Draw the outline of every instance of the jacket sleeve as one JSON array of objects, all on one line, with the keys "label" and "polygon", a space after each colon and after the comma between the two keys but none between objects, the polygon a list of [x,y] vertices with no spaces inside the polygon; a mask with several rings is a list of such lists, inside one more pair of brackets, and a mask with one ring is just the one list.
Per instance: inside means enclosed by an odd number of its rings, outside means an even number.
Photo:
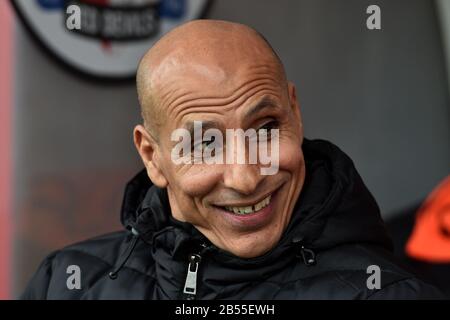
[{"label": "jacket sleeve", "polygon": [[45,258],[32,278],[28,284],[26,289],[20,297],[21,300],[43,300],[47,299],[47,293],[51,277],[52,277],[52,263],[54,259],[58,252],[58,250]]},{"label": "jacket sleeve", "polygon": [[381,289],[376,291],[367,298],[373,300],[437,300],[446,299],[443,293],[432,285],[427,284],[416,278],[410,278],[394,282]]}]

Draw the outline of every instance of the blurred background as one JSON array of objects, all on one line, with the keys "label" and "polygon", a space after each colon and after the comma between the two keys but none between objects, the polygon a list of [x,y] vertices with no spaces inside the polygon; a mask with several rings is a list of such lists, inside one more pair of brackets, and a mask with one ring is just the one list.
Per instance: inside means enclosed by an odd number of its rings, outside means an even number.
[{"label": "blurred background", "polygon": [[[448,76],[450,32],[450,0],[265,0],[165,1],[87,0],[78,2],[101,10],[105,6],[132,6],[145,4],[157,8],[150,27],[143,33],[116,34],[107,38],[92,34],[73,34],[64,27],[64,8],[60,0],[0,0],[0,298],[16,298],[22,291],[40,262],[47,254],[65,245],[120,228],[119,213],[125,183],[143,167],[132,143],[132,128],[141,121],[133,76],[139,58],[164,32],[184,21],[200,17],[236,21],[252,26],[265,36],[282,58],[289,78],[296,84],[303,117],[306,137],[327,139],[341,147],[351,158],[378,202],[383,216],[388,222],[414,213],[427,196],[450,172],[450,109]],[[368,6],[374,4],[381,9],[381,29],[367,29]],[[393,232],[410,232],[401,222]]]}]

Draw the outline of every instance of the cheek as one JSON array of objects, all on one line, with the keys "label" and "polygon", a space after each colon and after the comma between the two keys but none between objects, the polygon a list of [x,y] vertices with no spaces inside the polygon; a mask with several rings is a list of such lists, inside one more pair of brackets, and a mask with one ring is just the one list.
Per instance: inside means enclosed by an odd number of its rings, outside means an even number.
[{"label": "cheek", "polygon": [[177,190],[190,197],[202,198],[208,194],[215,186],[221,178],[220,165],[215,165],[199,164],[197,165],[184,165],[174,166],[175,168],[171,171],[173,174],[169,180],[169,184],[175,185]]},{"label": "cheek", "polygon": [[220,174],[215,165],[198,164],[192,165],[181,164],[177,165],[172,160],[169,152],[164,152],[161,159],[161,165],[163,173],[167,180],[170,187],[174,193],[182,194],[189,197],[201,197],[207,194],[211,190],[220,178]]},{"label": "cheek", "polygon": [[280,170],[287,171],[292,173],[296,172],[300,170],[304,162],[303,153],[299,141],[295,139],[289,140],[280,141],[279,158],[279,164]]},{"label": "cheek", "polygon": [[209,226],[208,217],[201,214],[203,205],[201,200],[210,193],[213,189],[217,182],[217,174],[214,174],[214,170],[208,168],[204,165],[196,165],[189,168],[179,168],[182,170],[175,171],[177,170],[172,171],[173,175],[169,180],[169,186],[173,194],[175,203],[171,213],[176,217],[178,216],[183,220],[205,228]]}]

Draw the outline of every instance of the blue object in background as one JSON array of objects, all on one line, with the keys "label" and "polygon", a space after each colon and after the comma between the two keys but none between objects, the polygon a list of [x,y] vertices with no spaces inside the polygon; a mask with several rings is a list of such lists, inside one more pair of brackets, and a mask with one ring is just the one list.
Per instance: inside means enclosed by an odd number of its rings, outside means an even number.
[{"label": "blue object in background", "polygon": [[180,18],[184,16],[186,12],[186,0],[162,0],[160,4],[159,10],[159,14],[161,18],[170,18],[175,19]]},{"label": "blue object in background", "polygon": [[[160,17],[164,18],[177,19],[181,18],[185,15],[186,11],[187,3],[186,5],[186,0],[162,0],[159,5],[159,13]],[[63,9],[65,4],[66,0],[36,0],[39,5],[43,8],[49,10],[59,9]]]},{"label": "blue object in background", "polygon": [[38,3],[42,8],[47,9],[60,9],[64,8],[65,0],[37,0]]}]

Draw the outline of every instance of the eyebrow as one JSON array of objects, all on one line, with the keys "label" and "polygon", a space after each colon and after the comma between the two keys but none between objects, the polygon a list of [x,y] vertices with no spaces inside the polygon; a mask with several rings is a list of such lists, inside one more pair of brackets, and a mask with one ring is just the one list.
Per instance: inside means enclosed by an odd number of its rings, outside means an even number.
[{"label": "eyebrow", "polygon": [[[209,129],[214,128],[219,128],[220,126],[219,122],[207,120],[205,121],[201,121],[202,124],[202,130],[203,132]],[[192,138],[194,135],[194,121],[188,121],[184,126],[185,129],[188,130]],[[200,121],[201,120],[194,120],[196,121]]]},{"label": "eyebrow", "polygon": [[[273,99],[267,96],[265,96],[255,105],[250,108],[244,115],[244,120],[245,120],[266,109],[279,109],[277,102]],[[211,120],[201,120],[202,123],[202,128],[203,132],[209,129],[214,128],[221,128],[221,123]],[[188,121],[183,127],[190,133],[192,138],[194,134],[194,121]],[[194,120],[199,122],[200,120]]]},{"label": "eyebrow", "polygon": [[267,108],[272,109],[278,109],[278,105],[276,101],[271,98],[267,96],[265,96],[265,97],[252,107],[245,113],[244,118],[245,119],[251,118],[251,117]]}]

